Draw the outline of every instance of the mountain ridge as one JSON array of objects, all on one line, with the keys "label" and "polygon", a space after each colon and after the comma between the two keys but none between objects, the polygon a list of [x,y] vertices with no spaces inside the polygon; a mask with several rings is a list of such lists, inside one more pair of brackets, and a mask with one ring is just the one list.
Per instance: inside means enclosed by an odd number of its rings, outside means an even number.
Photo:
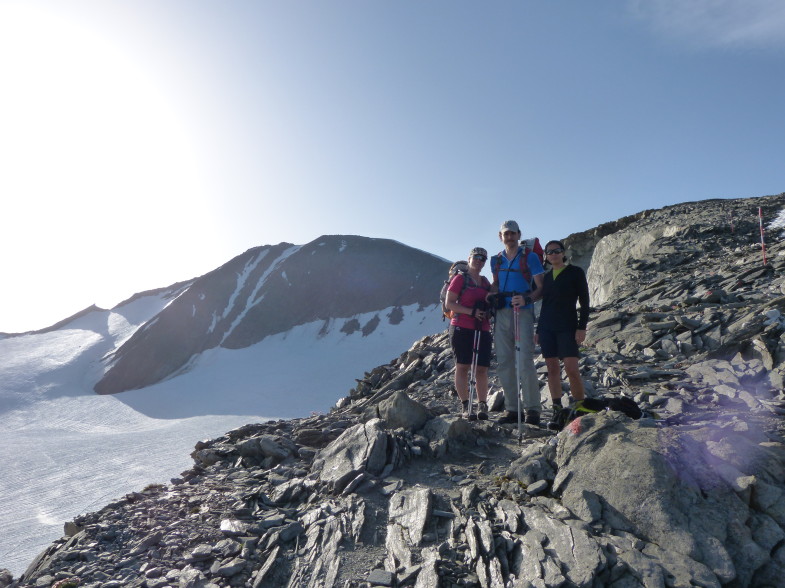
[{"label": "mountain ridge", "polygon": [[212,271],[192,281],[184,291],[154,319],[140,328],[126,343],[107,358],[109,368],[94,388],[98,394],[110,394],[152,385],[175,373],[198,354],[215,347],[239,349],[255,344],[267,337],[313,321],[324,321],[324,330],[336,319],[350,319],[355,315],[390,307],[398,308],[416,303],[422,308],[435,304],[447,264],[438,258],[391,240],[344,236],[322,236],[306,245],[296,246],[288,243],[252,248]]}]

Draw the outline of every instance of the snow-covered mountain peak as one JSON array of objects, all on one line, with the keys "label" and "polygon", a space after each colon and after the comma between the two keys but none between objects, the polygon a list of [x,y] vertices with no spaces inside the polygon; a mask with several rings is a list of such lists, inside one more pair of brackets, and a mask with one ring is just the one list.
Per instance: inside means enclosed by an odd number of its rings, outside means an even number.
[{"label": "snow-covered mountain peak", "polygon": [[[374,323],[356,328],[357,316],[415,305],[422,309],[434,305],[446,270],[444,260],[388,239],[374,239],[356,236],[328,235],[302,246],[287,243],[250,249],[217,269],[195,280],[152,320],[145,324],[111,357],[106,374],[96,385],[96,391],[105,394],[146,387],[161,381],[184,369],[201,353],[214,348],[241,349],[254,345],[271,336],[288,332],[298,326],[320,323],[318,332],[322,338],[334,328],[348,335],[357,332],[366,337]],[[415,327],[414,337],[425,334]],[[374,324],[382,323],[381,315]]]}]

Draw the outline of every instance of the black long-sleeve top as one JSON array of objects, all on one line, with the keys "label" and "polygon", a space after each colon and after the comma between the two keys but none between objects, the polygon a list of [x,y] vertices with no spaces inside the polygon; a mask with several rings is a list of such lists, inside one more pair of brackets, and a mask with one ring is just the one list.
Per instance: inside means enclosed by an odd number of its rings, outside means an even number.
[{"label": "black long-sleeve top", "polygon": [[[542,304],[537,329],[538,333],[543,329],[551,331],[565,331],[586,330],[589,316],[589,291],[585,273],[580,267],[567,264],[554,280],[553,269],[544,274]],[[580,312],[576,312],[576,302],[580,302]]]}]

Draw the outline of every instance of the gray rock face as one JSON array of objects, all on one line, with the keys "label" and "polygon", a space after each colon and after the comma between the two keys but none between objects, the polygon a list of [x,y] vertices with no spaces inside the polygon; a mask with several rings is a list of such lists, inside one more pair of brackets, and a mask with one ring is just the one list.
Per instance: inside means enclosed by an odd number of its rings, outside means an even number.
[{"label": "gray rock face", "polygon": [[394,494],[390,500],[388,519],[386,546],[388,554],[385,564],[388,570],[394,571],[401,566],[411,567],[413,558],[413,550],[419,548],[422,542],[426,526],[431,516],[433,499],[430,490],[426,488],[411,488]]},{"label": "gray rock face", "polygon": [[[769,560],[770,551],[754,541],[750,522],[769,514],[749,507],[750,490],[759,481],[781,485],[785,479],[781,475],[785,460],[784,448],[758,444],[760,432],[748,430],[745,423],[738,421],[703,429],[675,426],[666,430],[633,421],[617,413],[583,417],[563,433],[556,460],[559,473],[554,485],[559,488],[563,504],[577,513],[584,512],[584,495],[588,491],[600,496],[604,522],[616,530],[629,532],[701,564],[713,573],[721,584],[742,578],[748,586],[754,571]],[[764,470],[755,464],[772,463]]]},{"label": "gray rock face", "polygon": [[[721,225],[723,207],[763,206],[769,215],[785,205],[785,195],[752,201],[708,201],[649,211],[574,238],[576,251],[606,255],[602,274],[608,298],[596,303],[579,366],[590,395],[634,399],[644,412],[639,421],[611,411],[582,415],[558,434],[529,426],[520,444],[514,426],[459,419],[460,406],[451,389],[454,368],[446,332],[424,338],[391,362],[367,372],[329,414],[246,426],[196,445],[193,467],[167,485],[148,487],[67,523],[67,535],[39,555],[19,581],[0,571],[0,586],[40,586],[73,580],[91,588],[122,586],[298,587],[433,586],[639,588],[643,586],[778,587],[785,576],[785,310],[785,247],[772,243],[769,264],[761,268],[756,249],[737,247],[738,235]],[[602,254],[604,246],[628,247],[630,256]],[[534,358],[545,390],[544,360]],[[745,219],[734,230],[754,229],[758,226]],[[620,233],[640,233],[638,242]]]}]

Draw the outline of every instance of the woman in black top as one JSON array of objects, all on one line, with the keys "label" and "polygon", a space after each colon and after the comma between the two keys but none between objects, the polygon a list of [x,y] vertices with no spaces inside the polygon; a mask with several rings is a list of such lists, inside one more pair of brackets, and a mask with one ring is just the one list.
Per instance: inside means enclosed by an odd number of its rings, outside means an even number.
[{"label": "woman in black top", "polygon": [[[549,391],[553,402],[553,416],[548,424],[549,428],[557,428],[557,417],[562,408],[562,393],[560,360],[563,361],[573,399],[579,402],[585,398],[585,390],[578,365],[579,345],[585,340],[589,311],[589,292],[585,273],[580,267],[566,264],[565,247],[560,241],[549,241],[545,248],[546,259],[553,268],[544,275],[542,295],[542,304],[535,339],[539,344],[547,366]],[[580,314],[576,312],[576,302],[580,302]]]}]

